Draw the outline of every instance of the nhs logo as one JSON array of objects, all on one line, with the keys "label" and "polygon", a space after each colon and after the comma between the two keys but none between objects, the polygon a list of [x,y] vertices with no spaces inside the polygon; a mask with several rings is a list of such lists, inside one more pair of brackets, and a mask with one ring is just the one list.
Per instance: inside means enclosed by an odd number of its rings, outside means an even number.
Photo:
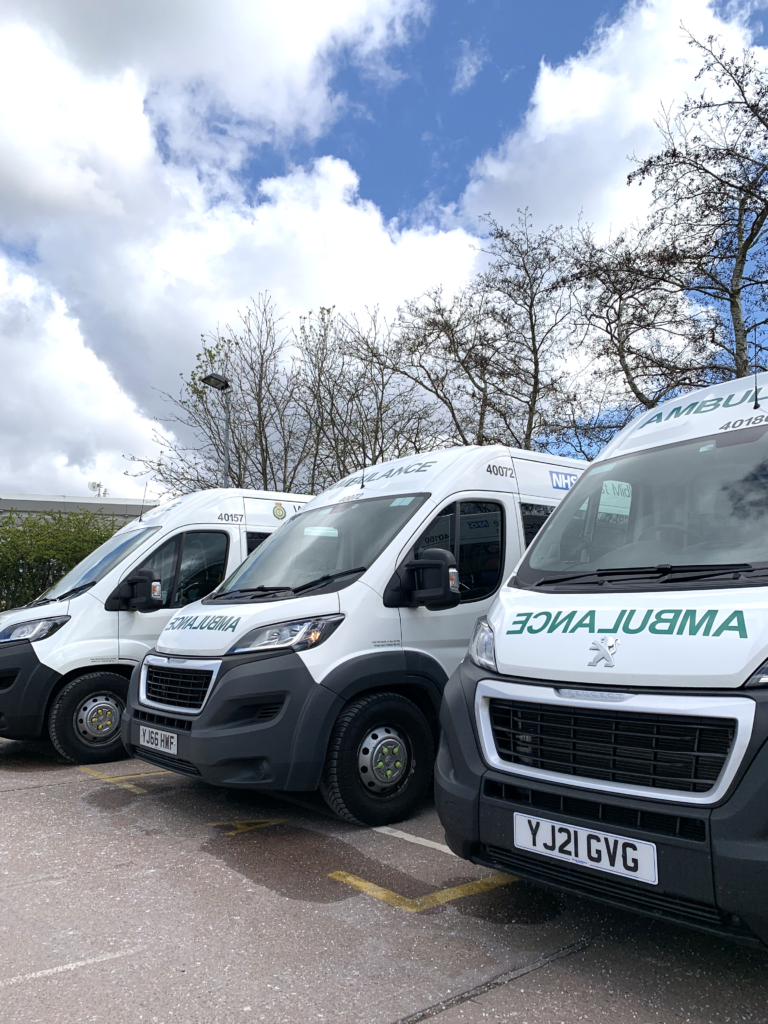
[{"label": "nhs logo", "polygon": [[578,478],[577,474],[569,472],[560,472],[550,470],[550,476],[553,489],[568,491],[576,482]]}]

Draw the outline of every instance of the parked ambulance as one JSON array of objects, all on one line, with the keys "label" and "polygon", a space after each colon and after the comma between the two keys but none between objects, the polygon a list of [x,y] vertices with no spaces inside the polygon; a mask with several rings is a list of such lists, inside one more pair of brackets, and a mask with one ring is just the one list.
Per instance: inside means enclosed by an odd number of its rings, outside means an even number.
[{"label": "parked ambulance", "polygon": [[0,736],[17,739],[36,739],[48,734],[59,752],[73,762],[98,763],[127,756],[118,733],[131,671],[154,645],[164,626],[186,605],[209,594],[255,548],[310,500],[310,496],[248,490],[220,489],[192,494],[156,507],[122,528],[33,603],[0,615]]},{"label": "parked ambulance", "polygon": [[497,446],[453,448],[385,463],[347,477],[316,498],[262,546],[210,596],[174,614],[132,680],[122,733],[130,753],[151,763],[219,785],[252,789],[321,791],[331,807],[346,820],[381,825],[407,816],[431,784],[440,700],[445,682],[464,655],[477,616],[485,612],[521,555],[527,541],[577,479],[585,463]]},{"label": "parked ambulance", "polygon": [[469,654],[446,686],[436,776],[437,803],[449,846],[461,857],[560,889],[756,944],[768,944],[768,373],[755,381],[739,380],[696,392],[647,412],[625,428],[590,466],[545,525],[473,634]]}]

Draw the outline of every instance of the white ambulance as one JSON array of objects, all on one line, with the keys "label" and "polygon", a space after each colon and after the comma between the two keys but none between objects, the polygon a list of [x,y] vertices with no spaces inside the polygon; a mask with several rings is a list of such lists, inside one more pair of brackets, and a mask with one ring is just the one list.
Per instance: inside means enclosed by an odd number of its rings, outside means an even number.
[{"label": "white ambulance", "polygon": [[466,658],[446,686],[436,769],[436,800],[450,848],[466,859],[561,889],[755,944],[768,944],[768,373],[755,381],[738,380],[687,395],[643,414],[624,429],[592,464],[549,519],[475,631]]},{"label": "white ambulance", "polygon": [[36,739],[48,734],[59,752],[73,762],[98,763],[127,756],[118,731],[131,673],[178,610],[209,593],[287,519],[304,506],[311,496],[250,490],[220,489],[192,494],[158,506],[127,525],[75,567],[49,591],[29,605],[0,614],[0,736],[18,739]]},{"label": "white ambulance", "polygon": [[431,780],[440,701],[444,684],[463,656],[477,616],[486,611],[532,535],[580,475],[586,463],[496,446],[446,449],[389,462],[351,475],[313,500],[207,598],[175,614],[133,678],[123,722],[123,738],[132,754],[149,762],[223,786],[275,790],[321,790],[331,807],[348,820],[377,825],[401,819],[420,801]]}]

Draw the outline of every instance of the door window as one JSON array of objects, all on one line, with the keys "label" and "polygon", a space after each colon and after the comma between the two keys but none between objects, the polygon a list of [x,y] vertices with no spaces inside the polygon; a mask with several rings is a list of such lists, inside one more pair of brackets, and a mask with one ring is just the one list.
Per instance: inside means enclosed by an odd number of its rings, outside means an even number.
[{"label": "door window", "polygon": [[456,554],[456,536],[455,532],[456,512],[456,502],[445,507],[430,523],[423,532],[414,545],[414,557],[419,559],[424,557],[424,553],[427,549],[436,548],[444,549]]},{"label": "door window", "polygon": [[177,557],[180,537],[176,536],[164,543],[148,556],[137,568],[152,570],[154,579],[161,579],[162,604],[163,608],[171,607],[171,599],[173,592],[178,559]]},{"label": "door window", "polygon": [[228,536],[223,532],[187,532],[183,538],[183,545],[177,580],[175,585],[173,607],[180,607],[207,596],[224,579],[228,545]]},{"label": "door window", "polygon": [[521,502],[520,507],[524,535],[525,547],[528,547],[549,516],[554,510],[555,506],[540,504]]},{"label": "door window", "polygon": [[503,567],[503,508],[499,503],[483,501],[464,501],[449,504],[433,519],[414,544],[413,554],[416,559],[424,557],[424,552],[430,548],[442,548],[454,553],[459,570],[461,602],[465,602],[482,599],[490,594],[498,587]]},{"label": "door window", "polygon": [[271,534],[264,532],[257,532],[247,531],[246,535],[247,547],[247,554],[249,555],[261,545]]}]

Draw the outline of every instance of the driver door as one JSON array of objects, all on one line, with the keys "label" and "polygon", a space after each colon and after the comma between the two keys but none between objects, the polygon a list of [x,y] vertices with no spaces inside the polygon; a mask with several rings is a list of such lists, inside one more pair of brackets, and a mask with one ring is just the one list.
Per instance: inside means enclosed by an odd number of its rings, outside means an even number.
[{"label": "driver door", "polygon": [[[161,582],[162,606],[150,612],[120,610],[119,615],[119,655],[121,659],[139,662],[154,646],[161,632],[179,608],[207,596],[224,578],[227,569],[228,553],[232,543],[227,531],[194,530],[172,537],[150,554],[141,564],[126,571],[126,577],[140,569],[152,569]],[[239,552],[239,537],[235,537],[232,542]],[[240,559],[235,555],[234,564]]]},{"label": "driver door", "polygon": [[[452,501],[443,508],[416,540],[408,555],[417,559],[429,548],[444,548],[455,555],[459,571],[461,603],[455,608],[432,611],[422,607],[400,609],[403,648],[422,652],[434,658],[450,676],[464,657],[477,618],[486,612],[495,597],[505,573],[505,565],[513,565],[519,557],[520,546],[511,505],[508,511],[505,502],[494,495],[493,501],[482,498]],[[512,529],[505,528],[508,521]]]}]

